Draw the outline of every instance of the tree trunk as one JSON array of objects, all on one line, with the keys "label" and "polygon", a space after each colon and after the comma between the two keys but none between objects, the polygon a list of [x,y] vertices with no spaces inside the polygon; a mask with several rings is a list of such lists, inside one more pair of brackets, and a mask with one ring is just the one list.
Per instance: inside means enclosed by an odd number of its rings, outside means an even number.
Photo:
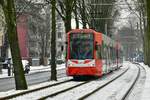
[{"label": "tree trunk", "polygon": [[[150,66],[150,38],[148,41],[148,54],[147,61],[149,68]],[[150,34],[150,33],[149,32],[149,34]]]},{"label": "tree trunk", "polygon": [[70,16],[66,16],[65,25],[65,29],[66,33],[70,31],[71,29],[71,17]]},{"label": "tree trunk", "polygon": [[84,29],[88,28],[86,26],[86,21],[85,8],[85,2],[86,1],[82,0],[82,12],[81,10],[82,13],[81,14],[83,26],[83,30]]},{"label": "tree trunk", "polygon": [[[143,44],[144,57],[144,62],[147,66],[148,63],[147,58],[147,41],[145,36]],[[145,34],[146,34],[146,33],[145,32]]]},{"label": "tree trunk", "polygon": [[71,29],[71,21],[73,8],[74,5],[73,4],[74,0],[65,0],[66,13],[65,16],[66,14],[65,19],[65,27],[66,33],[70,31]]},{"label": "tree trunk", "polygon": [[[6,58],[7,52],[8,46],[9,48],[8,38],[8,34],[5,34],[9,32],[7,32],[5,33],[4,34],[4,43],[2,47],[2,53],[1,51],[2,55],[1,55],[4,61],[4,58]],[[6,27],[5,29],[7,30]]]},{"label": "tree trunk", "polygon": [[78,16],[77,3],[77,1],[76,0],[74,1],[76,5],[75,6],[74,15],[75,13],[75,19],[76,25],[76,29],[79,29],[79,25]]},{"label": "tree trunk", "polygon": [[66,9],[67,11],[66,12],[65,25],[65,29],[66,33],[70,31],[71,29],[71,13],[69,9],[70,8]]},{"label": "tree trunk", "polygon": [[[8,38],[10,45],[11,52],[12,56],[14,71],[15,82],[16,86],[16,90],[18,90],[27,89],[27,85],[24,74],[23,66],[21,62],[20,50],[19,49],[18,39],[16,25],[16,15],[15,11],[14,0],[7,0],[7,6],[6,4],[5,6],[6,3],[4,3],[4,0],[2,5],[4,12],[5,16],[7,25]],[[1,1],[2,3],[2,0]]]},{"label": "tree trunk", "polygon": [[147,54],[147,60],[148,62],[147,62],[150,67],[150,60],[149,62],[150,59],[150,45],[149,47],[150,43],[150,5],[149,7],[150,3],[150,0],[147,0],[147,14],[148,20],[147,18],[148,24],[148,31],[146,32],[147,42],[146,40],[147,44],[147,51],[148,49]]},{"label": "tree trunk", "polygon": [[57,80],[57,76],[56,65],[56,58],[55,60],[56,54],[56,24],[55,13],[56,1],[54,0],[52,0],[51,4],[52,6],[52,27],[51,40],[51,80]]},{"label": "tree trunk", "polygon": [[[74,4],[75,0],[64,0],[64,4],[62,5],[60,5],[61,10],[62,10],[62,14],[58,9],[56,9],[59,15],[60,15],[64,22],[65,28],[66,33],[70,31],[71,29],[71,22],[73,7],[75,6],[75,2]],[[61,8],[66,8],[64,9]],[[64,12],[64,13],[63,14],[63,12]]]}]

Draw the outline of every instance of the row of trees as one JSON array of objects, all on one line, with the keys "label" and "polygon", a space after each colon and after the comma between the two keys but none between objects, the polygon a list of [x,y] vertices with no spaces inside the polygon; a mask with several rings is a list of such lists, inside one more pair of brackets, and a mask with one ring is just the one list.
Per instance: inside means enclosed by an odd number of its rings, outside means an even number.
[{"label": "row of trees", "polygon": [[[20,52],[18,43],[17,30],[16,22],[18,15],[21,14],[22,10],[20,9],[19,8],[19,13],[20,14],[16,13],[16,10],[17,6],[15,4],[17,3],[13,0],[1,0],[0,3],[0,4],[2,7],[5,17],[6,24],[7,30],[6,34],[7,33],[10,46],[12,56],[14,71],[14,75],[15,79],[16,87],[17,90],[22,89],[27,89],[27,85],[26,80],[24,75],[23,66],[22,67]],[[55,64],[56,50],[56,18],[56,10],[62,18],[64,22],[66,31],[67,33],[70,29],[71,31],[71,25],[72,13],[74,9],[75,4],[75,0],[63,0],[63,2],[58,0],[57,1],[57,3],[56,0],[45,0],[46,3],[42,6],[48,5],[46,4],[50,5],[51,5],[51,9],[48,10],[51,10],[52,19],[51,36],[51,72],[51,80],[57,80],[56,63]],[[57,5],[56,7],[56,2],[59,6],[59,8]],[[24,11],[24,6],[23,9]]]},{"label": "row of trees", "polygon": [[149,19],[150,15],[150,8],[149,4],[150,6],[150,1],[148,0],[138,0],[136,1],[135,2],[136,6],[137,5],[136,11],[137,10],[139,14],[138,18],[139,17],[140,22],[139,27],[140,25],[140,31],[143,42],[144,59],[144,63],[150,66],[150,60],[149,62],[150,56],[150,17]]},{"label": "row of trees", "polygon": [[[134,40],[137,36],[137,38],[141,40],[140,41],[138,40],[138,45],[141,41],[142,44],[143,42],[143,49],[144,59],[144,63],[150,66],[150,60],[149,62],[150,56],[150,24],[149,26],[150,22],[149,18],[150,14],[150,7],[149,9],[150,1],[148,0],[133,0],[131,5],[131,0],[129,3],[128,0],[125,0],[126,5],[127,5],[130,12],[132,12],[130,13],[134,15],[134,17],[132,16],[134,18],[130,18],[129,23],[131,29],[134,29],[135,26],[137,29],[137,31],[139,30],[139,32],[133,32],[136,37],[134,37]],[[137,46],[140,47],[140,45]]]},{"label": "row of trees", "polygon": [[14,72],[16,87],[17,91],[19,89],[27,89],[27,85],[24,74],[22,73],[24,73],[23,68],[21,61],[20,50],[19,51],[18,39],[17,35],[16,22],[16,14],[15,9],[14,0],[1,0],[0,3],[0,4],[2,7],[5,17],[5,19],[7,27],[7,33],[10,46],[11,50],[12,58],[13,60]]},{"label": "row of trees", "polygon": [[[49,29],[47,33],[50,34],[45,36],[47,37],[51,37],[51,80],[57,80],[57,75],[55,59],[56,57],[56,12],[57,12],[64,22],[65,28],[66,33],[71,30],[71,22],[72,18],[74,18],[76,22],[76,28],[79,28],[79,23],[83,23],[83,28],[87,28],[87,26],[88,26],[97,30],[97,31],[101,31],[104,32],[105,30],[105,24],[107,23],[113,23],[113,19],[109,22],[105,20],[111,16],[112,18],[112,12],[114,12],[114,15],[119,12],[112,10],[114,5],[112,5],[108,7],[104,7],[104,5],[96,5],[98,4],[115,3],[115,0],[110,0],[103,2],[103,0],[101,0],[101,2],[89,0],[44,0],[44,2],[39,4],[34,4],[37,5],[41,5],[39,6],[45,7],[46,5],[50,5],[49,9],[51,12],[51,25],[48,25],[49,27],[51,26],[51,33]],[[27,85],[24,74],[19,51],[18,41],[16,27],[16,17],[17,19],[16,12],[17,6],[15,6],[15,1],[13,0],[0,0],[0,5],[2,6],[5,17],[6,25],[7,23],[7,33],[10,46],[12,55],[14,69],[14,73],[16,85],[16,89],[27,89]],[[148,59],[150,59],[150,51],[149,53],[150,45],[150,27],[149,23],[150,21],[148,18],[148,24],[149,26],[147,31],[144,35],[144,39],[145,63],[150,64],[150,62],[148,62]],[[147,13],[148,17],[150,14],[150,10],[149,12],[148,6],[150,2],[147,0]],[[145,16],[146,15],[144,11],[146,11],[146,8],[139,11],[141,11],[141,16]],[[146,30],[146,24],[145,19],[141,19],[143,23],[145,22],[144,26]],[[26,2],[31,4],[32,0]],[[141,29],[143,24],[141,22]],[[43,55],[45,54],[43,51]],[[90,4],[94,3],[93,4],[93,5]],[[43,35],[42,32],[41,35]],[[31,6],[34,7],[36,6]],[[145,17],[140,17],[143,18]]]}]

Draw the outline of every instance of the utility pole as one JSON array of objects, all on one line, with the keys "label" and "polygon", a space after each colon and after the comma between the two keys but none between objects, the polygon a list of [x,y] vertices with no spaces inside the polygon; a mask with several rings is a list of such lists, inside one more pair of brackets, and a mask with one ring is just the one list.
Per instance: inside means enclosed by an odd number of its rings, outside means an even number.
[{"label": "utility pole", "polygon": [[105,27],[105,34],[108,35],[108,34],[107,31],[108,33],[107,26],[107,22],[106,20]]}]

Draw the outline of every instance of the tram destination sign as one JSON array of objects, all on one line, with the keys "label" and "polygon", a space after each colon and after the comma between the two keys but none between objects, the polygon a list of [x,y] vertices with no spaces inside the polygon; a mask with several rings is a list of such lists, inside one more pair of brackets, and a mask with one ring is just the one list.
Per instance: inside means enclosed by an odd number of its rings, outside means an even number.
[{"label": "tram destination sign", "polygon": [[92,39],[93,38],[93,34],[91,33],[71,33],[71,39]]}]

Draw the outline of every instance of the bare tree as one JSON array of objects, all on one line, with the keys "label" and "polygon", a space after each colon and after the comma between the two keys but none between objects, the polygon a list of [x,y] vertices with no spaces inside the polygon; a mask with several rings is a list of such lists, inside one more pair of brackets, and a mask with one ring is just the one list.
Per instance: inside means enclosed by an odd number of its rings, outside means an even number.
[{"label": "bare tree", "polygon": [[[102,33],[106,34],[105,32],[106,27],[105,27],[107,23],[107,28],[111,27],[113,25],[108,23],[112,22],[111,23],[113,22],[111,21],[115,22],[113,21],[115,20],[111,19],[113,17],[112,13],[113,14],[112,12],[114,11],[114,6],[113,4],[117,1],[113,0],[92,0],[89,2],[90,10],[90,14],[91,18],[90,23],[91,23],[90,25],[92,26],[89,26],[100,32],[104,32]],[[107,35],[111,36],[110,35],[111,33],[107,33]]]},{"label": "bare tree", "polygon": [[56,13],[55,14],[56,5],[56,1],[54,0],[51,1],[52,10],[51,15],[52,13],[52,26],[51,41],[51,80],[57,80],[57,76],[56,65],[56,58],[55,60],[56,56],[56,21],[55,17]]},{"label": "bare tree", "polygon": [[148,25],[147,32],[145,34],[146,41],[147,43],[146,47],[147,51],[147,55],[146,60],[147,58],[147,63],[150,67],[150,60],[149,62],[150,56],[150,8],[149,4],[150,6],[150,1],[148,0],[146,0],[147,4],[146,3],[147,11],[147,15],[148,19],[147,17]]},{"label": "bare tree", "polygon": [[36,1],[30,0],[17,0],[16,3],[17,13],[17,17],[22,16],[20,15],[26,14],[28,17],[28,22],[27,20],[28,26],[28,45],[30,57],[39,57],[40,59],[40,64],[43,65],[47,65],[47,58],[49,57],[50,53],[50,5],[44,4],[47,2],[42,1],[37,3]]},{"label": "bare tree", "polygon": [[[57,0],[57,5],[59,6],[56,6],[56,10],[57,12],[61,17],[64,22],[65,26],[65,31],[67,32],[71,30],[71,22],[73,9],[75,6],[75,2],[74,1],[76,0]],[[49,3],[53,0],[45,0]]]},{"label": "bare tree", "polygon": [[77,3],[78,5],[78,0],[76,0],[74,1],[76,5],[75,4],[75,9],[73,10],[75,18],[76,25],[76,29],[80,28],[79,27],[79,20],[78,13],[78,9],[77,9],[78,7]]},{"label": "bare tree", "polygon": [[21,59],[19,47],[17,34],[16,25],[16,14],[15,9],[14,0],[1,0],[0,3],[2,5],[6,21],[7,25],[7,30],[8,38],[10,45],[12,57],[13,62],[14,72],[16,87],[17,90],[26,89],[27,89],[27,85],[24,74],[23,67],[22,62],[21,64]]},{"label": "bare tree", "polygon": [[87,9],[85,5],[85,0],[80,0],[79,2],[79,6],[81,18],[83,26],[84,29],[88,28],[86,27],[87,21],[86,22],[87,16],[86,9]]}]

